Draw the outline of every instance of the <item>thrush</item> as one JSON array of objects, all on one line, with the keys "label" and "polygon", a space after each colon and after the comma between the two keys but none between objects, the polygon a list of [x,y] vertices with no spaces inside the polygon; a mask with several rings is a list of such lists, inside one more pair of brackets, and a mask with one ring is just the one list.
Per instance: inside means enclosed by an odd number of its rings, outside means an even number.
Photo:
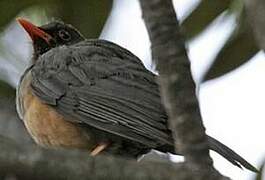
[{"label": "thrush", "polygon": [[[17,20],[27,32],[33,41],[33,56],[28,67],[22,76],[17,91],[17,110],[28,131],[37,144],[50,148],[74,148],[89,151],[93,156],[101,153],[136,158],[152,149],[175,154],[180,154],[174,147],[171,132],[167,125],[168,117],[162,104],[158,85],[156,81],[156,75],[146,69],[140,59],[127,50],[109,41],[96,39],[85,39],[78,30],[68,24],[56,21],[38,27],[23,18]],[[252,165],[232,150],[212,137],[207,136],[209,148],[217,152],[233,164],[239,167],[243,166],[252,171],[257,171]]]}]

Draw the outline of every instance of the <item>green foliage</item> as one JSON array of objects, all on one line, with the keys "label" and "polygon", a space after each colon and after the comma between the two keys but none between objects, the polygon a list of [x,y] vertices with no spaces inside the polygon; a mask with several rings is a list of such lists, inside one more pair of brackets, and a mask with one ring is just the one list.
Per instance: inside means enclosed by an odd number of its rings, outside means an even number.
[{"label": "green foliage", "polygon": [[14,17],[21,11],[32,4],[27,1],[25,1],[13,0],[12,3],[10,1],[6,0],[1,0],[0,3],[1,10],[0,13],[0,29],[3,30],[5,26],[9,24]]},{"label": "green foliage", "polygon": [[53,11],[53,16],[61,18],[63,21],[71,24],[78,29],[88,38],[97,38],[99,35],[105,22],[107,17],[108,17],[110,9],[111,9],[112,1],[108,0],[91,0],[87,1],[81,0],[69,1],[65,1],[59,0],[57,3],[57,11]]},{"label": "green foliage", "polygon": [[112,0],[99,0],[101,1],[93,0],[86,1],[80,0],[71,1],[55,0],[11,0],[13,1],[7,0],[0,0],[0,7],[3,7],[9,11],[4,10],[0,11],[0,29],[2,29],[16,17],[20,13],[28,9],[33,7],[46,10],[47,11],[47,15],[51,17],[55,17],[73,25],[79,29],[86,35],[90,37],[97,37],[101,31],[102,28],[108,15],[112,5]]},{"label": "green foliage", "polygon": [[196,36],[200,33],[215,19],[223,12],[228,9],[231,2],[231,0],[202,0],[200,4],[196,7],[184,21],[181,26],[185,32],[186,38],[190,39]]},{"label": "green foliage", "polygon": [[15,96],[15,89],[8,84],[3,81],[0,80],[0,98],[4,97],[4,98],[8,97],[6,98],[10,97],[11,98]]},{"label": "green foliage", "polygon": [[257,176],[255,180],[263,180],[264,173],[263,175],[264,171],[265,161],[261,166],[259,170],[259,174],[258,172]]},{"label": "green foliage", "polygon": [[216,57],[211,67],[205,75],[204,77],[204,81],[212,79],[221,76],[226,73],[230,72],[246,62],[256,54],[259,50],[259,49],[256,43],[251,29],[248,25],[245,19],[242,18],[242,22],[238,24],[238,26],[234,31],[228,40],[223,47],[219,52]]},{"label": "green foliage", "polygon": [[218,53],[212,64],[204,76],[203,81],[204,81],[219,77],[237,68],[246,62],[257,53],[259,49],[254,39],[253,34],[249,25],[246,21],[244,10],[243,1],[241,0],[202,0],[199,4],[190,14],[184,21],[181,26],[188,40],[193,38],[197,36],[202,32],[219,16],[224,13],[228,14],[233,15],[239,19],[236,24],[236,28],[227,41]]}]

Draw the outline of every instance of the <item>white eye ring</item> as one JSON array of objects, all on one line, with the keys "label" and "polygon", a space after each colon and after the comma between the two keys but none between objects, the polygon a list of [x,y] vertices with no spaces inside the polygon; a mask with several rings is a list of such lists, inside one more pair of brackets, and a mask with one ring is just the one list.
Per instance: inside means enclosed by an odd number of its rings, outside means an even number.
[{"label": "white eye ring", "polygon": [[67,41],[68,41],[72,38],[71,37],[70,33],[65,30],[59,30],[58,34],[61,39]]}]

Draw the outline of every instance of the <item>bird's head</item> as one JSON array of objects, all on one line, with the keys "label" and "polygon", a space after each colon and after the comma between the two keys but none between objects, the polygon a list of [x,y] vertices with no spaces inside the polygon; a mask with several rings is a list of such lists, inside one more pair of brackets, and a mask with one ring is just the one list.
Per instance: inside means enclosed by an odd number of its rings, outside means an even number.
[{"label": "bird's head", "polygon": [[78,30],[77,30],[72,26],[59,21],[55,21],[41,26],[37,26],[26,20],[21,18],[18,18],[17,20],[21,26],[25,29],[31,38],[33,42],[34,55],[33,60],[33,62],[35,58],[35,60],[41,55],[53,48],[56,47],[63,45],[69,45],[77,43],[85,39],[84,38],[80,33]]}]

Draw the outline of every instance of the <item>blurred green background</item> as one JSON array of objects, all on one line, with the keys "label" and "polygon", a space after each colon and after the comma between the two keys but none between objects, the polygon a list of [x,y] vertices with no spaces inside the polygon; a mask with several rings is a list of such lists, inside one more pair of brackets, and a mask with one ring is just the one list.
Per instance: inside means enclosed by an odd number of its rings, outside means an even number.
[{"label": "blurred green background", "polygon": [[[100,34],[105,23],[111,12],[114,3],[118,3],[118,1],[104,0],[77,0],[73,1],[53,0],[0,0],[0,7],[2,8],[0,12],[0,106],[0,134],[12,138],[21,143],[32,143],[32,141],[28,136],[21,121],[18,119],[15,108],[15,90],[19,77],[27,63],[27,59],[28,49],[25,48],[25,52],[21,54],[21,47],[17,47],[17,42],[21,41],[20,36],[15,29],[15,17],[23,17],[29,19],[34,23],[40,25],[55,19],[62,20],[76,27],[88,38],[97,38]],[[254,38],[251,28],[246,19],[246,14],[244,9],[243,0],[197,0],[196,6],[193,7],[181,23],[181,27],[186,37],[187,43],[200,35],[220,16],[227,17],[232,15],[236,18],[236,22],[234,30],[216,55],[212,63],[205,72],[201,82],[219,77],[236,69],[253,57],[259,50]]]}]

